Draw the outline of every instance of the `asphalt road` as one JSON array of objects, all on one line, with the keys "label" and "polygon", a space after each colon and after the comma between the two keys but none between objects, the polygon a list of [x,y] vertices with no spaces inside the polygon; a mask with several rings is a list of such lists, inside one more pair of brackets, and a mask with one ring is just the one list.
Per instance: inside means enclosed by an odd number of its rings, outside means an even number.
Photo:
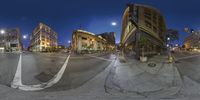
[{"label": "asphalt road", "polygon": [[10,84],[12,81],[14,77],[16,71],[19,58],[19,54],[10,54],[8,53],[4,54],[0,53],[0,84],[7,85],[5,86],[10,86]]},{"label": "asphalt road", "polygon": [[53,86],[45,90],[46,91],[56,91],[67,90],[71,89],[76,88],[82,85],[94,77],[105,69],[110,64],[112,59],[110,54],[104,54],[106,55],[96,56],[82,56],[72,55],[69,60],[67,67],[63,76],[59,82]]},{"label": "asphalt road", "polygon": [[[195,81],[200,83],[200,56],[196,55],[192,55],[182,56],[182,59],[179,55],[179,54],[176,54],[178,59],[181,59],[179,60],[175,63],[175,65],[178,69],[182,77],[185,76],[186,76]],[[181,55],[183,54],[180,54]]]},{"label": "asphalt road", "polygon": [[32,53],[28,52],[30,53],[23,53],[22,56],[22,83],[25,85],[34,85],[49,81],[49,80],[53,78],[53,77],[60,69],[64,63],[68,55],[69,54],[65,54],[47,53]]},{"label": "asphalt road", "polygon": [[[111,63],[112,59],[114,59],[110,54],[92,55],[74,55],[72,53],[68,63],[65,71],[60,81],[56,84],[51,87],[44,90],[45,91],[55,91],[66,90],[76,88],[82,85],[97,75],[105,69]],[[49,81],[51,79],[52,79],[55,74],[57,74],[60,69],[63,65],[65,61],[69,54],[53,53],[35,53],[27,52],[22,54],[22,83],[25,85],[34,85]],[[20,54],[12,54],[6,53],[8,54],[0,54],[0,84],[10,86],[15,74],[19,60],[19,58]]]}]

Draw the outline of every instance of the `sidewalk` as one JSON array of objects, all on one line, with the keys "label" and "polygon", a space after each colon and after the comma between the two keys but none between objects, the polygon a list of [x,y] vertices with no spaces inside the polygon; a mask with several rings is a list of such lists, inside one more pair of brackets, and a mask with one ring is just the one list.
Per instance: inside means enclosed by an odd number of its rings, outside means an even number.
[{"label": "sidewalk", "polygon": [[[120,59],[117,60],[111,72],[110,78],[107,80],[109,84],[106,84],[110,93],[121,94],[129,94],[138,95],[146,97],[156,97],[160,98],[165,97],[173,97],[173,95],[177,94],[181,88],[182,86],[182,82],[179,73],[175,67],[171,64],[166,63],[167,59],[167,57],[163,56],[156,56],[152,58],[146,63],[141,63],[140,61],[132,59],[126,59],[126,62],[120,62]],[[149,67],[148,64],[150,63],[154,63],[157,65],[154,67]],[[124,57],[119,57],[122,58]]]}]

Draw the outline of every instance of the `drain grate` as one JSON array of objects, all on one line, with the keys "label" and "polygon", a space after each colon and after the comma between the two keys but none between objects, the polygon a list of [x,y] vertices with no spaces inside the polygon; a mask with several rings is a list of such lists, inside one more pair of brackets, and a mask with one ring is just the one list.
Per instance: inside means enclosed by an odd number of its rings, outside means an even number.
[{"label": "drain grate", "polygon": [[149,63],[148,66],[151,67],[156,67],[156,64],[154,63]]}]

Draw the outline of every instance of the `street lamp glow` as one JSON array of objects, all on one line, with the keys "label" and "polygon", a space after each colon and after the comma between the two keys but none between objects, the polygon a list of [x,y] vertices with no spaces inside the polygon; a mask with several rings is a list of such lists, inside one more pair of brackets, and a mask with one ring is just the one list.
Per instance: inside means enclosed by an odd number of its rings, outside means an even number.
[{"label": "street lamp glow", "polygon": [[69,43],[71,43],[70,39],[68,42]]},{"label": "street lamp glow", "polygon": [[5,34],[5,30],[1,30],[0,32],[1,34]]},{"label": "street lamp glow", "polygon": [[112,26],[116,26],[118,24],[116,22],[112,22],[111,24]]},{"label": "street lamp glow", "polygon": [[27,36],[25,35],[23,35],[23,39],[27,39]]},{"label": "street lamp glow", "polygon": [[169,41],[170,39],[168,36],[167,40]]},{"label": "street lamp glow", "polygon": [[167,47],[169,47],[169,44],[167,44]]}]

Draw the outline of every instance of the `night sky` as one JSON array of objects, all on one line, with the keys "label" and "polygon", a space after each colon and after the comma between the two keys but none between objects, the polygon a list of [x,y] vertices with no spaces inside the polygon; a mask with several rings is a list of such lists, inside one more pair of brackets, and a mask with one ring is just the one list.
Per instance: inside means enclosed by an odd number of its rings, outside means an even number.
[{"label": "night sky", "polygon": [[[165,18],[166,19],[167,27],[177,29],[180,33],[181,37],[179,43],[182,44],[184,37],[188,35],[188,33],[183,32],[183,28],[187,26],[194,29],[200,29],[200,5],[199,7],[200,1],[198,0],[1,0],[0,9],[0,28],[6,28],[19,27],[21,31],[21,34],[31,34],[33,30],[38,24],[39,22],[43,22],[49,26],[58,33],[58,44],[66,44],[68,40],[71,40],[71,35],[73,30],[80,28],[80,25],[84,29],[91,32],[97,33],[108,32],[113,31],[117,33],[117,43],[120,39],[121,29],[121,20],[123,12],[126,8],[126,4],[131,2],[134,3],[140,3],[153,6],[161,11]],[[23,41],[26,46],[30,45],[29,44],[29,39]],[[110,23],[114,21],[117,22],[117,26],[112,26]]]}]

